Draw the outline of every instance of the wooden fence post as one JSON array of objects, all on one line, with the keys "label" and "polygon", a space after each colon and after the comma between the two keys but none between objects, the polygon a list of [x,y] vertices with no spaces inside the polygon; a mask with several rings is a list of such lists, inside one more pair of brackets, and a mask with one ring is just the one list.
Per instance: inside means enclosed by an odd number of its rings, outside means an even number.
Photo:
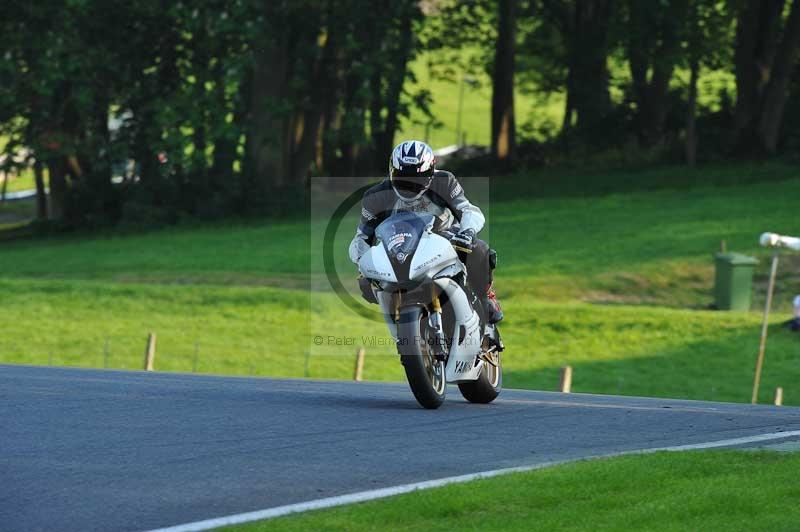
[{"label": "wooden fence post", "polygon": [[769,317],[774,290],[778,264],[778,251],[776,250],[773,254],[764,313],[758,355],[756,364],[752,394],[751,399],[751,404],[757,404],[761,376],[765,353],[769,321]]},{"label": "wooden fence post", "polygon": [[778,386],[775,390],[775,395],[774,402],[775,406],[782,406],[783,400],[783,388]]},{"label": "wooden fence post", "polygon": [[151,332],[148,336],[147,345],[145,354],[144,367],[144,371],[154,371],[154,361],[156,350],[156,334]]},{"label": "wooden fence post", "polygon": [[364,347],[360,347],[357,352],[356,357],[354,375],[354,381],[362,381],[363,367],[364,363],[365,351]]},{"label": "wooden fence post", "polygon": [[573,371],[571,366],[565,365],[561,370],[559,387],[559,391],[565,393],[570,393],[571,391],[572,375]]}]

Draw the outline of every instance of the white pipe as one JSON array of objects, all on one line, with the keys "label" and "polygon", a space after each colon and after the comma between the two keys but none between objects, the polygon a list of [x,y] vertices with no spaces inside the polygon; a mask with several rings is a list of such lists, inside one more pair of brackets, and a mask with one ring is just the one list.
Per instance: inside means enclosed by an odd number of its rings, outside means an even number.
[{"label": "white pipe", "polygon": [[800,238],[796,237],[779,235],[775,233],[766,232],[761,235],[759,241],[761,246],[768,247],[785,247],[796,251],[800,251]]}]

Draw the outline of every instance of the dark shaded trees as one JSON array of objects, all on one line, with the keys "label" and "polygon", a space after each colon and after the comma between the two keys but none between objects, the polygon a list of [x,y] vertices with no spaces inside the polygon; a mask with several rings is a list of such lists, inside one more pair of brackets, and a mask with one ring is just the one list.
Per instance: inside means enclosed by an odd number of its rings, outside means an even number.
[{"label": "dark shaded trees", "polygon": [[[414,26],[422,16],[416,3],[408,0],[398,2],[382,1],[369,10],[359,9],[359,2],[328,0],[324,2],[305,1],[268,4],[269,14],[263,18],[272,29],[254,49],[248,148],[254,175],[282,175],[281,180],[269,179],[270,184],[280,186],[306,178],[314,164],[318,172],[326,169],[337,175],[359,174],[383,167],[401,116],[408,111],[403,104],[403,86],[408,74],[407,67],[415,49]],[[269,123],[273,131],[265,130]]]},{"label": "dark shaded trees", "polygon": [[645,146],[652,146],[661,140],[668,107],[666,99],[673,73],[683,54],[682,46],[688,26],[687,22],[690,0],[671,0],[667,2],[651,3],[631,0],[627,3],[628,15],[626,50],[632,78],[633,90],[636,102],[637,132],[640,142]]},{"label": "dark shaded trees", "polygon": [[566,2],[555,0],[540,0],[533,3],[528,15],[536,20],[533,31],[529,32],[520,51],[526,63],[539,65],[540,73],[534,75],[537,84],[547,92],[561,91],[565,93],[564,117],[561,127],[561,136],[578,138],[590,143],[607,138],[608,119],[613,110],[610,88],[609,57],[613,49],[616,5],[614,0],[573,0]]},{"label": "dark shaded trees", "polygon": [[0,21],[0,43],[6,52],[0,67],[0,132],[9,138],[6,153],[30,152],[28,161],[50,177],[50,213],[72,225],[113,222],[121,217],[170,222],[183,214],[215,217],[234,212],[274,212],[283,206],[290,188],[301,203],[310,172],[343,174],[382,171],[401,116],[408,112],[404,82],[418,43],[415,30],[422,20],[416,0],[382,1],[365,10],[360,0],[206,0],[190,5],[152,0],[119,1],[77,0],[63,4],[22,5]]},{"label": "dark shaded trees", "polygon": [[[357,175],[381,173],[400,123],[414,105],[429,125],[436,121],[425,107],[430,100],[424,89],[410,92],[414,75],[408,64],[425,48],[431,71],[456,83],[482,72],[492,79],[491,144],[493,169],[517,161],[543,161],[546,157],[524,155],[523,149],[553,149],[558,155],[629,146],[632,140],[673,153],[684,132],[686,160],[697,160],[697,145],[710,121],[723,140],[713,142],[720,154],[729,143],[727,131],[734,130],[740,155],[773,154],[781,147],[785,110],[800,47],[800,0],[662,0],[654,3],[629,0],[377,0],[364,9],[364,0],[204,0],[190,4],[158,0],[74,0],[64,3],[21,3],[0,20],[0,134],[6,140],[7,165],[32,166],[40,191],[49,175],[51,195],[40,197],[39,212],[75,226],[111,223],[123,218],[164,223],[185,216],[215,217],[235,213],[268,213],[299,209],[310,174]],[[564,122],[535,129],[517,125],[514,111],[537,112],[514,105],[514,90],[564,94]],[[711,95],[700,81],[705,69],[735,71],[738,97],[731,113],[726,88]],[[298,198],[296,205],[284,205],[286,197]]]},{"label": "dark shaded trees", "polygon": [[250,66],[252,70],[249,90],[247,136],[245,155],[245,171],[251,184],[260,184],[265,190],[271,188],[281,189],[297,177],[292,174],[296,142],[295,125],[307,88],[305,84],[294,87],[293,82],[298,69],[301,73],[307,61],[312,61],[319,29],[318,10],[309,10],[305,2],[282,1],[264,2],[261,7],[259,31],[254,34],[251,46]]},{"label": "dark shaded trees", "polygon": [[786,103],[788,86],[797,60],[797,51],[800,44],[800,1],[792,0],[788,15],[784,23],[785,0],[747,0],[740,8],[737,21],[735,59],[735,69],[737,85],[737,99],[735,113],[735,124],[738,134],[739,152],[744,154],[756,152],[774,153],[777,149],[784,108]]},{"label": "dark shaded trees", "polygon": [[680,65],[689,69],[689,75],[686,100],[686,116],[684,146],[685,158],[688,165],[693,166],[697,160],[699,137],[697,126],[698,102],[698,84],[702,68],[721,71],[730,69],[732,63],[733,51],[730,45],[733,40],[733,18],[732,11],[728,5],[714,0],[689,0],[686,23],[684,48]]},{"label": "dark shaded trees", "polygon": [[609,89],[609,80],[608,59],[611,43],[611,28],[614,4],[614,0],[575,0],[572,14],[573,22],[567,26],[569,33],[567,38],[568,52],[568,74],[566,86],[567,98],[564,123],[568,129],[574,124],[575,129],[585,138],[596,140],[605,135],[607,125],[605,121],[613,109]]},{"label": "dark shaded trees", "polygon": [[516,0],[498,0],[498,29],[492,76],[491,138],[491,147],[492,155],[499,164],[506,166],[512,162],[514,155],[516,143],[516,138],[514,110],[514,83],[516,36]]}]

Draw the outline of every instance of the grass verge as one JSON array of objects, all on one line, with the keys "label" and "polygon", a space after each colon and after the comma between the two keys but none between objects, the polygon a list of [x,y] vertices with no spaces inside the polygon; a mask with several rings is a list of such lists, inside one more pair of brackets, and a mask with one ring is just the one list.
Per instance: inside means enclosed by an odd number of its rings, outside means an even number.
[{"label": "grass verge", "polygon": [[227,528],[231,532],[254,532],[270,530],[409,530],[482,530],[613,531],[620,530],[665,531],[796,530],[800,517],[800,509],[795,503],[800,494],[795,478],[800,468],[800,454],[773,452],[705,451],[630,456],[574,463],[537,471],[510,475],[417,492],[386,499]]},{"label": "grass verge", "polygon": [[[789,168],[765,167],[762,171],[712,167],[686,177],[679,168],[646,173],[625,193],[603,194],[602,182],[626,182],[627,175],[594,175],[591,196],[565,186],[563,195],[536,193],[539,174],[501,181],[493,202],[482,205],[491,214],[486,237],[501,256],[496,283],[508,317],[501,327],[509,349],[504,356],[507,387],[554,389],[560,365],[574,366],[574,391],[734,401],[748,401],[759,332],[761,296],[750,313],[708,312],[713,275],[712,254],[724,238],[729,249],[767,258],[756,242],[762,230],[797,232],[795,198],[800,197],[800,182]],[[391,345],[372,345],[372,339],[387,341],[385,325],[358,317],[337,300],[320,276],[318,243],[325,228],[324,220],[186,225],[138,234],[81,235],[1,242],[0,250],[0,302],[6,321],[0,340],[0,362],[139,369],[147,332],[158,333],[157,370],[345,379],[352,378],[353,356],[358,345],[367,344],[366,379],[403,380],[402,370]],[[787,256],[782,263],[760,399],[768,402],[775,386],[784,386],[786,404],[800,404],[800,395],[791,385],[800,380],[800,337],[780,328],[794,294],[800,292],[800,262]],[[334,248],[343,281],[355,291],[354,271],[345,253],[356,220],[346,219]],[[762,293],[769,261],[763,259],[757,270],[757,295]],[[689,179],[720,181],[719,186],[692,186]],[[679,186],[668,187],[670,170]]]}]

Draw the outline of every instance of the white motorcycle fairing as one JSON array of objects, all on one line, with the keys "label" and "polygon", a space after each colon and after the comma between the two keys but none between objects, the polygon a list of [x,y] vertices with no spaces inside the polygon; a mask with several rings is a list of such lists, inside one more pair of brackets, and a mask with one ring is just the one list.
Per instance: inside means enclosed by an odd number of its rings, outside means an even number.
[{"label": "white motorcycle fairing", "polygon": [[[456,282],[448,278],[434,279],[434,282],[448,297],[454,313],[454,321],[452,330],[448,332],[448,337],[453,339],[445,369],[446,381],[452,383],[475,380],[480,374],[484,361],[477,358],[481,351],[482,334],[478,315],[471,307],[463,290]],[[385,291],[379,291],[375,294],[382,309],[386,324],[393,339],[398,342],[397,323],[395,323],[391,306],[393,299],[391,294]],[[462,325],[465,333],[461,336]]]},{"label": "white motorcycle fairing", "polygon": [[458,264],[459,268],[455,273],[461,270],[461,264],[457,254],[448,240],[440,235],[430,232],[426,232],[422,237],[418,246],[412,258],[410,269],[410,280],[422,280],[426,278],[430,279],[436,277],[437,274],[449,266]]},{"label": "white motorcycle fairing", "polygon": [[397,279],[393,268],[385,249],[382,245],[379,244],[371,247],[359,260],[358,267],[361,274],[366,278],[384,282],[389,282],[396,283]]},{"label": "white motorcycle fairing", "polygon": [[358,259],[358,266],[363,278],[359,280],[359,287],[366,300],[379,303],[386,324],[395,342],[410,388],[419,404],[425,408],[434,409],[442,405],[448,389],[447,383],[455,383],[463,397],[470,402],[484,404],[492,402],[502,389],[502,369],[499,356],[504,347],[495,326],[481,321],[480,306],[472,308],[477,298],[467,281],[466,257],[457,252],[449,240],[434,232],[435,218],[429,214],[419,215],[410,211],[397,211],[378,224],[369,242],[372,246]]},{"label": "white motorcycle fairing", "polygon": [[[453,339],[446,366],[446,381],[452,383],[474,380],[478,378],[485,362],[477,357],[481,351],[482,336],[479,317],[469,304],[466,294],[459,284],[448,277],[437,277],[441,273],[456,274],[464,270],[463,266],[449,241],[443,237],[431,232],[426,232],[422,237],[416,251],[411,259],[410,272],[411,280],[431,279],[447,296],[454,314],[453,330],[448,331],[448,337]],[[384,283],[397,283],[397,278],[389,258],[383,245],[377,244],[369,249],[358,262],[359,271],[367,278]],[[391,293],[382,290],[374,292],[382,309],[386,323],[393,338],[398,341],[397,328],[394,318],[393,299]]]},{"label": "white motorcycle fairing", "polygon": [[[446,365],[446,381],[452,383],[477,379],[485,362],[477,356],[481,353],[482,336],[480,322],[478,315],[469,304],[465,292],[456,282],[448,278],[434,279],[434,283],[438,286],[447,294],[454,313],[454,325],[449,337],[453,339]],[[465,333],[461,336],[462,325]]]}]

